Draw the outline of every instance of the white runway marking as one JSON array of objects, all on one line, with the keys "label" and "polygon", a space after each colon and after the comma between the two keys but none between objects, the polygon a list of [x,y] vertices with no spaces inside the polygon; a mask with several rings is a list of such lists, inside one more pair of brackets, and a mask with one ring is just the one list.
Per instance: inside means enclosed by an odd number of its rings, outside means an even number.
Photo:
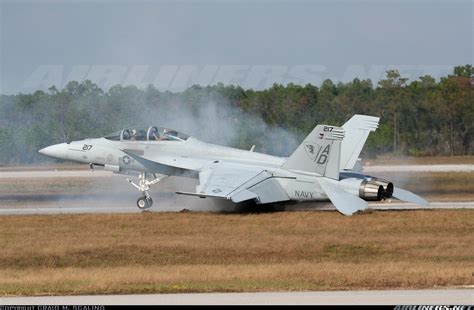
[{"label": "white runway marking", "polygon": [[135,304],[146,305],[162,304],[177,305],[183,304],[188,305],[248,305],[252,304],[263,305],[277,305],[281,304],[296,305],[310,305],[314,304],[333,305],[345,305],[349,304],[360,305],[392,305],[405,304],[428,305],[474,305],[474,289],[441,289],[439,290],[395,290],[373,291],[339,291],[317,292],[282,292],[248,293],[204,293],[182,294],[159,294],[137,295],[112,295],[33,297],[0,297],[0,305],[131,305]]}]

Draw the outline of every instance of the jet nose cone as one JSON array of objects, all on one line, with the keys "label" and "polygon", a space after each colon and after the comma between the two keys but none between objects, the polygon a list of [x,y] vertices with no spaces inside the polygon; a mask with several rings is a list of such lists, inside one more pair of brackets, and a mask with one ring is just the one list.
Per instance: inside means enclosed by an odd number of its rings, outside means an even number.
[{"label": "jet nose cone", "polygon": [[39,150],[38,152],[44,155],[61,159],[67,159],[67,155],[68,147],[66,143],[62,143],[60,144],[52,145]]},{"label": "jet nose cone", "polygon": [[50,147],[45,147],[47,148],[43,148],[38,151],[39,153],[45,155],[49,155],[47,154],[48,152],[48,148]]}]

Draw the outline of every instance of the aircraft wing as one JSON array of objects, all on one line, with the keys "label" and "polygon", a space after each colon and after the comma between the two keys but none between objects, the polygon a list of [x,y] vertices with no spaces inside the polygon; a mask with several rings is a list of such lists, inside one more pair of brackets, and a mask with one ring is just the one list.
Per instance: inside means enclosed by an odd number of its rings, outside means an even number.
[{"label": "aircraft wing", "polygon": [[199,179],[200,183],[196,188],[196,193],[184,192],[176,192],[180,194],[194,195],[202,197],[209,197],[229,199],[236,203],[248,200],[254,200],[260,203],[265,203],[290,200],[285,190],[274,180],[273,175],[260,167],[222,162],[217,162],[210,165],[199,173]]},{"label": "aircraft wing", "polygon": [[190,177],[194,177],[198,173],[193,169],[183,168],[179,165],[173,165],[165,164],[149,159],[130,151],[126,150],[121,150],[135,160],[147,169],[147,171],[153,173],[157,173],[165,175],[186,176]]},{"label": "aircraft wing", "polygon": [[144,165],[144,163],[148,163],[148,166],[160,165],[168,167],[173,167],[174,169],[189,170],[193,170],[197,171],[202,170],[202,167],[209,163],[209,159],[205,159],[193,158],[185,156],[176,156],[164,155],[153,153],[139,153],[129,150],[123,149],[121,151],[127,154],[136,160]]},{"label": "aircraft wing", "polygon": [[275,179],[273,175],[261,167],[255,166],[232,163],[221,161],[213,161],[190,158],[166,158],[160,157],[159,162],[127,151],[123,151],[139,162],[151,172],[154,172],[169,175],[191,175],[198,174],[200,184],[196,188],[196,192],[175,192],[179,194],[228,199],[236,203],[248,200],[254,200],[260,203],[267,203],[290,200],[285,191]]}]

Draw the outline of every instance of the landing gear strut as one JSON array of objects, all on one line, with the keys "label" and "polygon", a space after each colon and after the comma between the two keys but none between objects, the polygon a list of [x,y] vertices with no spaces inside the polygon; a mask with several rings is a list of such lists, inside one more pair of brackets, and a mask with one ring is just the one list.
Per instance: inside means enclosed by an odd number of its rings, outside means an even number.
[{"label": "landing gear strut", "polygon": [[156,184],[161,180],[154,175],[156,174],[152,174],[153,178],[150,180],[147,179],[147,175],[146,172],[143,172],[139,174],[138,179],[138,184],[134,183],[132,180],[128,179],[127,180],[129,183],[141,192],[142,192],[143,196],[139,197],[137,201],[137,207],[142,210],[145,210],[151,207],[153,203],[152,197],[149,193],[150,185]]}]

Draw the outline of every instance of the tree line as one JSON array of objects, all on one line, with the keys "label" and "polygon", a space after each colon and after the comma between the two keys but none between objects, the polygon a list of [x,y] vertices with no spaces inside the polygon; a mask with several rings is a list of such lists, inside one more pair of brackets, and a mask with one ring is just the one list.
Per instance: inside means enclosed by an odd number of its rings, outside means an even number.
[{"label": "tree line", "polygon": [[[190,130],[189,134],[219,143],[247,149],[255,144],[258,151],[283,156],[289,155],[295,146],[318,124],[341,125],[354,114],[367,114],[381,117],[379,129],[370,135],[364,151],[365,156],[388,154],[405,156],[473,155],[472,145],[474,117],[474,69],[471,65],[455,66],[453,73],[438,80],[426,74],[413,82],[406,79],[396,70],[387,71],[385,78],[374,85],[370,79],[355,79],[346,83],[325,80],[320,86],[290,84],[286,85],[274,84],[271,88],[263,90],[244,89],[239,86],[218,84],[206,87],[195,85],[181,92],[160,91],[151,85],[142,90],[134,86],[115,85],[106,92],[90,81],[79,82],[71,81],[62,90],[52,86],[46,91],[39,90],[31,94],[0,95],[0,165],[33,163],[45,160],[36,150],[51,144],[91,137],[100,137],[127,126],[141,124],[145,126],[158,122],[164,126],[169,123],[178,126],[178,130]],[[275,136],[275,128],[286,134],[280,138]],[[284,138],[293,137],[296,142],[286,143]],[[226,135],[226,128],[233,132]]]}]

